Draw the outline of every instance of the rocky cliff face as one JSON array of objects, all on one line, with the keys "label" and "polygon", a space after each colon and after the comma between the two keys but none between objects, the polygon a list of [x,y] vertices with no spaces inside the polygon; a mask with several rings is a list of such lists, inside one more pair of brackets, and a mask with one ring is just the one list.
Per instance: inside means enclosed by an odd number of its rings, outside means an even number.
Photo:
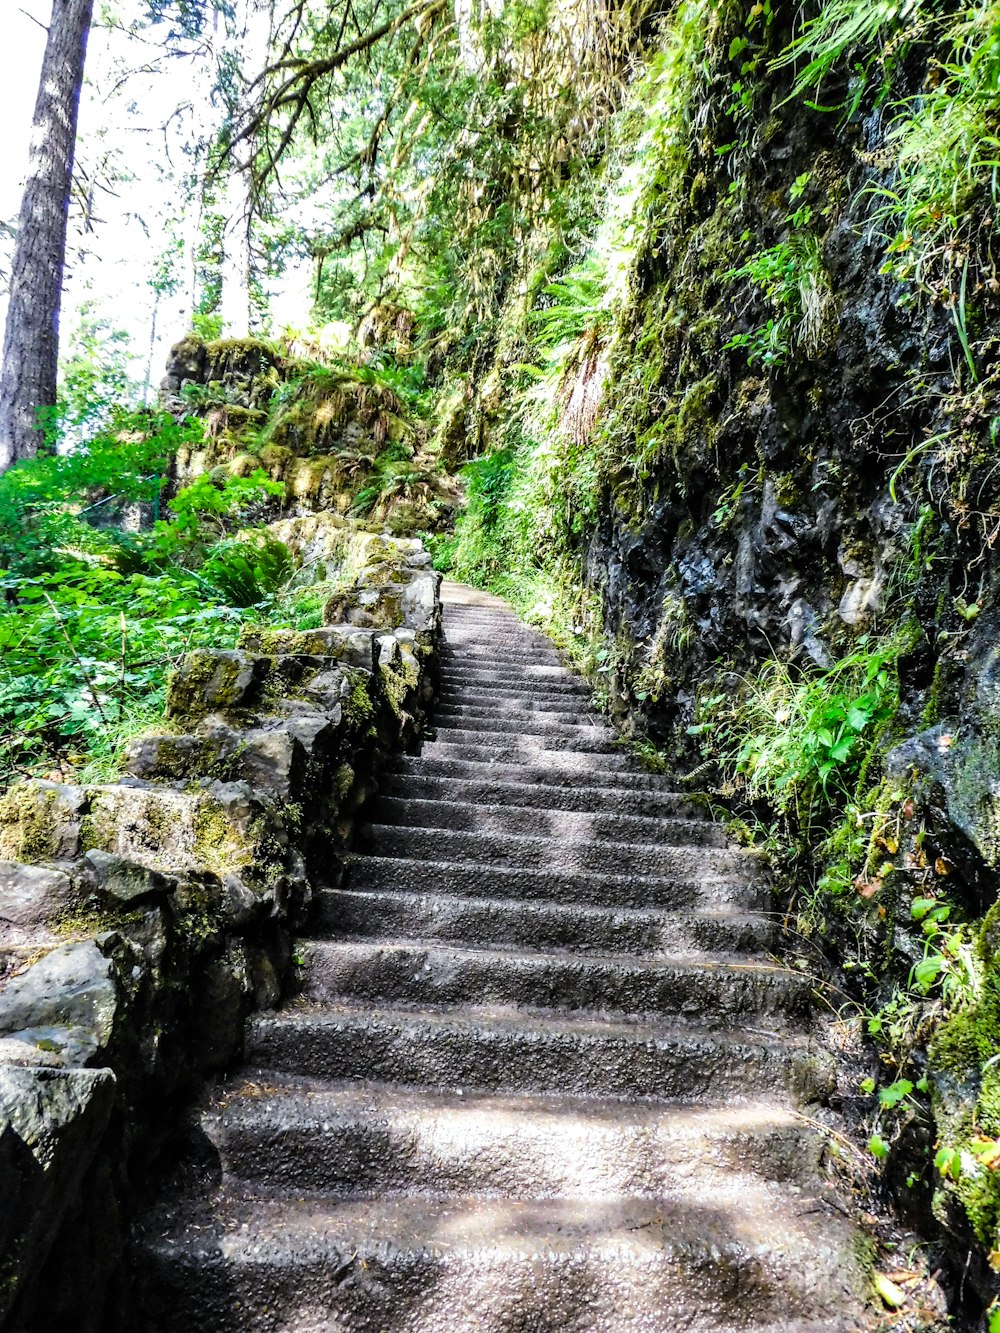
[{"label": "rocky cliff face", "polygon": [[281,506],[286,513],[297,514],[320,511],[368,517],[399,534],[435,530],[449,517],[458,497],[428,440],[426,425],[414,411],[415,390],[408,404],[383,375],[366,363],[331,360],[326,363],[299,360],[272,343],[254,339],[206,341],[191,333],[172,347],[160,389],[161,402],[173,413],[199,416],[204,422],[204,440],[196,447],[181,449],[175,463],[176,484],[184,485],[217,467],[241,477],[259,468],[285,487]]}]

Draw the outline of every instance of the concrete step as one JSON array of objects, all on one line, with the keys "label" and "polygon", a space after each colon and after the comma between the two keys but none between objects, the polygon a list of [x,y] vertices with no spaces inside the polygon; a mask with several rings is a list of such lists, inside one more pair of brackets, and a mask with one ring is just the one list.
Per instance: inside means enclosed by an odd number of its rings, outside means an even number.
[{"label": "concrete step", "polygon": [[708,1189],[753,1169],[762,1179],[816,1186],[825,1138],[800,1116],[785,1107],[765,1101],[726,1105],[650,1105],[542,1094],[504,1098],[426,1089],[415,1092],[371,1085],[303,1083],[278,1079],[265,1071],[250,1071],[226,1085],[199,1116],[201,1126],[218,1153],[227,1181],[258,1181],[271,1191],[383,1198],[409,1193],[437,1196],[475,1195],[509,1199],[663,1197],[699,1181]]},{"label": "concrete step", "polygon": [[[660,958],[668,956],[769,951],[778,945],[779,924],[760,913],[718,910],[690,911],[582,906],[555,902],[467,897],[446,893],[392,891],[360,889],[320,891],[314,904],[315,929],[352,935],[460,943],[474,939],[480,945],[523,946],[571,951],[575,953],[606,952]],[[386,875],[388,882],[398,883],[398,876]],[[517,890],[516,882],[500,886]]]},{"label": "concrete step", "polygon": [[675,792],[615,787],[567,787],[538,783],[424,776],[416,771],[405,774],[392,773],[383,778],[382,789],[386,795],[422,801],[459,801],[495,806],[534,807],[545,810],[560,810],[636,816],[672,816],[682,818],[707,820],[707,815],[698,803]]},{"label": "concrete step", "polygon": [[511,1093],[558,1092],[632,1100],[748,1097],[794,1092],[802,1100],[818,1100],[832,1089],[828,1058],[817,1055],[806,1040],[757,1019],[752,1032],[730,1034],[685,1023],[612,1022],[606,1019],[516,1013],[479,1004],[457,1011],[376,1007],[366,1003],[360,1007],[327,1004],[311,1007],[295,1004],[277,1012],[257,1015],[248,1025],[245,1056],[251,1064],[289,1074],[305,1071],[313,1078],[358,1079],[408,1086]]},{"label": "concrete step", "polygon": [[571,686],[580,693],[583,688],[578,678],[562,665],[523,664],[514,659],[507,661],[485,661],[481,664],[467,661],[448,665],[442,668],[440,675],[442,684],[480,686],[495,684],[521,685],[534,684],[550,688],[561,684]]},{"label": "concrete step", "polygon": [[759,910],[765,905],[766,891],[762,880],[743,869],[732,873],[685,878],[679,875],[645,876],[598,871],[577,872],[541,865],[526,868],[411,857],[352,854],[347,861],[348,889],[358,892],[399,892],[493,899],[553,902],[568,905],[647,909],[667,907],[673,910]]},{"label": "concrete step", "polygon": [[507,833],[556,839],[654,843],[668,845],[694,845],[720,848],[730,845],[723,827],[703,819],[682,819],[664,815],[640,816],[555,810],[499,804],[495,805],[463,800],[430,800],[386,795],[379,799],[373,811],[373,818],[381,824],[489,833]]},{"label": "concrete step", "polygon": [[178,1227],[170,1213],[148,1219],[140,1258],[150,1308],[159,1312],[143,1333],[326,1333],[346,1329],[409,1333],[463,1333],[476,1329],[528,1333],[721,1333],[738,1329],[746,1333],[848,1333],[862,1328],[862,1275],[851,1228],[833,1210],[814,1203],[810,1211],[787,1186],[747,1181],[738,1175],[701,1195],[691,1189],[666,1199],[527,1201],[419,1198],[346,1201],[337,1198],[261,1199],[226,1190],[197,1214],[194,1228]]},{"label": "concrete step", "polygon": [[501,633],[484,640],[474,628],[467,631],[450,631],[444,640],[439,653],[441,661],[473,664],[480,660],[490,664],[501,656],[522,662],[527,661],[567,666],[566,660],[550,642],[530,634]]},{"label": "concrete step", "polygon": [[432,730],[443,736],[448,732],[458,730],[479,732],[499,737],[548,735],[560,737],[615,740],[618,734],[597,718],[581,720],[580,712],[547,717],[537,712],[525,713],[516,717],[506,713],[471,712],[437,708],[433,716]]},{"label": "concrete step", "polygon": [[572,751],[560,746],[555,738],[534,738],[540,742],[533,745],[520,741],[515,737],[506,738],[504,743],[492,742],[490,737],[478,733],[476,743],[455,741],[455,731],[441,731],[444,739],[425,742],[421,753],[431,758],[476,761],[488,764],[517,764],[541,765],[552,761],[564,769],[579,769],[605,773],[635,772],[638,768],[638,760],[612,743],[602,742],[586,749],[579,742]]},{"label": "concrete step", "polygon": [[444,713],[477,716],[510,716],[514,717],[537,716],[551,720],[564,717],[571,721],[592,718],[603,722],[602,715],[587,708],[584,702],[576,696],[555,695],[548,697],[533,695],[503,695],[490,691],[447,693],[441,691],[435,715]]},{"label": "concrete step", "polygon": [[616,733],[609,728],[593,727],[557,728],[537,733],[512,730],[500,732],[494,729],[478,730],[473,728],[435,725],[435,739],[440,743],[463,746],[495,747],[501,749],[535,750],[549,752],[562,750],[583,754],[617,755],[624,752]]},{"label": "concrete step", "polygon": [[489,752],[486,759],[463,760],[453,756],[436,756],[426,752],[419,756],[399,756],[387,764],[387,772],[464,780],[526,783],[547,787],[577,790],[612,787],[619,791],[668,792],[672,789],[664,777],[644,771],[635,760],[630,765],[602,766],[600,761],[589,756],[577,757],[555,754],[547,756],[544,764],[531,763],[531,753],[521,752],[517,761],[499,761]]},{"label": "concrete step", "polygon": [[433,861],[465,862],[478,866],[507,866],[528,869],[547,867],[565,873],[608,873],[696,880],[703,877],[751,875],[754,864],[749,854],[730,848],[700,847],[560,839],[549,837],[406,827],[373,823],[362,827],[359,846],[374,855]]},{"label": "concrete step", "polygon": [[576,677],[565,680],[542,682],[531,680],[514,681],[486,680],[461,681],[445,680],[440,682],[440,696],[473,701],[480,699],[526,699],[549,703],[578,701],[582,709],[592,699],[592,692]]},{"label": "concrete step", "polygon": [[497,949],[394,940],[312,940],[300,943],[305,956],[301,997],[308,1004],[375,1002],[470,1010],[485,1005],[515,1010],[610,1014],[620,1020],[696,1017],[704,1025],[741,1026],[750,1014],[765,1027],[782,1027],[787,1020],[803,1026],[813,1005],[813,982],[800,973],[761,961],[728,959],[709,960],[643,959],[620,955],[580,955],[534,949]]}]

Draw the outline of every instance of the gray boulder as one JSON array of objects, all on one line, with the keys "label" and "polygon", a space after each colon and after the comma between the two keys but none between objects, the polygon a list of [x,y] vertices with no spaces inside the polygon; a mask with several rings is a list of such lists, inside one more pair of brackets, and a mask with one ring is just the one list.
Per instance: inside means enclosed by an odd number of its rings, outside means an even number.
[{"label": "gray boulder", "polygon": [[23,926],[44,924],[56,919],[72,907],[76,896],[69,876],[59,870],[42,866],[35,866],[15,861],[0,861],[0,921]]}]

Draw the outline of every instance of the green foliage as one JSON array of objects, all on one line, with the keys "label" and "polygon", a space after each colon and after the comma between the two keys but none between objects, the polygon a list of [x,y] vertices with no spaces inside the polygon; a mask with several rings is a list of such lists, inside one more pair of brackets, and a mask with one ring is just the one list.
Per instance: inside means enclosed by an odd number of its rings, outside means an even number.
[{"label": "green foliage", "polygon": [[801,31],[775,62],[778,67],[793,65],[797,67],[793,97],[818,89],[831,74],[840,74],[849,60],[854,89],[850,101],[850,110],[856,109],[868,83],[872,69],[882,65],[883,78],[887,77],[886,56],[900,53],[901,44],[897,43],[887,51],[883,39],[905,27],[919,17],[922,6],[921,0],[824,0],[817,15],[804,24]]},{"label": "green foliage", "polygon": [[245,478],[203,475],[172,498],[169,515],[144,534],[90,526],[88,518],[103,517],[112,503],[158,499],[175,449],[201,439],[200,427],[154,413],[113,411],[109,426],[67,451],[19,463],[0,477],[0,550],[5,565],[0,580],[0,784],[26,772],[57,772],[84,765],[93,777],[109,774],[123,739],[161,716],[168,672],[189,648],[224,647],[234,643],[245,615],[298,627],[319,623],[319,608],[306,592],[286,596],[295,566],[286,547],[265,537],[236,540],[227,534],[261,501],[284,490],[260,470]]},{"label": "green foliage", "polygon": [[[814,354],[820,345],[828,288],[819,240],[808,228],[813,218],[811,206],[801,204],[787,219],[791,235],[773,246],[757,252],[745,264],[726,273],[723,278],[731,283],[747,279],[773,312],[762,326],[735,336],[725,345],[725,349],[746,349],[750,366],[760,361],[767,368],[779,367],[799,345],[809,354]],[[805,174],[797,180],[790,193],[793,202],[800,198],[810,178]],[[743,242],[750,240],[751,232],[744,232]]]},{"label": "green foliage", "polygon": [[231,521],[241,517],[249,506],[268,497],[281,497],[284,492],[284,484],[272,481],[264,470],[257,468],[243,478],[224,471],[216,473],[203,473],[187,486],[178,491],[170,502],[171,518],[157,524],[153,536],[153,551],[160,562],[176,560],[190,563],[204,558],[212,539],[224,536]]},{"label": "green foliage", "polygon": [[1000,200],[1000,5],[994,0],[981,0],[962,9],[941,32],[935,45],[940,54],[932,63],[932,78],[918,96],[900,106],[888,132],[888,145],[898,166],[896,182],[876,194],[882,200],[877,215],[890,236],[888,267],[903,280],[910,279],[952,304],[960,330],[964,327],[964,294],[960,284],[971,266],[975,276],[993,275],[993,217]]},{"label": "green foliage", "polygon": [[766,798],[779,812],[794,812],[800,826],[806,830],[823,810],[854,796],[865,758],[895,716],[898,703],[897,660],[909,639],[901,635],[887,641],[871,642],[863,635],[854,651],[825,672],[800,674],[782,660],[773,660],[745,682],[745,694],[727,715],[710,724],[712,745],[724,765],[740,782],[750,799]]},{"label": "green foliage", "polygon": [[227,646],[235,642],[239,618],[212,601],[195,578],[175,569],[170,576],[124,575],[102,563],[93,567],[77,564],[17,583],[17,601],[0,611],[0,753],[4,755],[0,783],[19,773],[87,758],[110,761],[124,735],[154,720],[162,712],[167,671],[187,649],[200,646]]},{"label": "green foliage", "polygon": [[543,304],[538,304],[529,316],[528,322],[538,346],[543,349],[555,349],[570,343],[588,338],[598,339],[610,323],[610,313],[605,304],[605,273],[595,257],[589,255],[584,264],[543,285],[539,294]]},{"label": "green foliage", "polygon": [[124,501],[153,501],[163,487],[170,460],[177,448],[200,436],[200,428],[176,423],[170,416],[141,410],[114,412],[111,424],[85,443],[59,455],[42,454],[7,471],[0,479],[0,563],[12,575],[24,575],[47,566],[52,551],[64,545],[68,551],[112,556],[124,539],[94,531],[85,520],[101,517],[102,504],[111,497]]},{"label": "green foliage", "polygon": [[200,582],[207,586],[220,601],[237,608],[263,607],[287,589],[296,572],[296,565],[290,549],[281,542],[267,537],[256,541],[233,539],[223,541],[213,546],[198,573]]}]

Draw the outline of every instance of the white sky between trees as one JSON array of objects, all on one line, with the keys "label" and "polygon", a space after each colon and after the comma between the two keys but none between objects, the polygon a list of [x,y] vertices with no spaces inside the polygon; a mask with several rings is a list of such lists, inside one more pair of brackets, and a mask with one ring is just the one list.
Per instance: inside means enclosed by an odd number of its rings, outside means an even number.
[{"label": "white sky between trees", "polygon": [[[183,152],[184,141],[199,129],[195,117],[211,118],[204,70],[194,69],[195,61],[176,58],[161,59],[155,30],[149,44],[96,26],[90,37],[85,86],[81,102],[77,163],[81,171],[90,171],[109,153],[123,178],[112,184],[113,194],[99,187],[93,191],[93,223],[87,229],[78,199],[72,208],[61,326],[61,347],[66,351],[83,312],[129,334],[132,355],[131,376],[141,383],[146,374],[154,296],[150,283],[172,227],[179,233],[185,223],[177,186],[189,164]],[[0,169],[0,221],[14,223],[18,213],[51,0],[0,0],[5,10],[4,41],[0,46],[0,122],[4,127],[4,145]],[[190,312],[185,292],[161,299],[152,359],[152,385],[155,390],[163,371],[168,346],[187,330]],[[271,308],[274,327],[308,322],[307,273],[291,273],[272,294]],[[126,17],[143,12],[142,0],[119,0],[115,8]],[[170,118],[188,98],[197,104],[186,122]],[[0,238],[0,263],[8,272],[11,240]],[[0,321],[6,314],[6,292],[0,284]],[[197,105],[199,91],[203,92],[205,105]]]}]

